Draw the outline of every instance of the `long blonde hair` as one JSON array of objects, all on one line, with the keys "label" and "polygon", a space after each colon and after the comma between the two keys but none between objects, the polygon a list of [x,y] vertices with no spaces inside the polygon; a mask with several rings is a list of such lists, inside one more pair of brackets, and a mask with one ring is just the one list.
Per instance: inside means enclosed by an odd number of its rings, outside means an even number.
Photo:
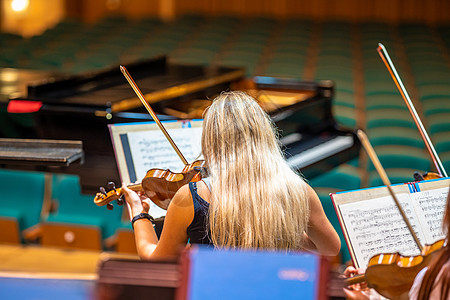
[{"label": "long blonde hair", "polygon": [[208,169],[212,188],[209,213],[209,227],[213,244],[218,247],[235,248],[255,248],[297,250],[301,248],[308,222],[309,208],[306,192],[306,184],[299,175],[292,171],[283,158],[276,136],[276,132],[271,119],[252,98],[243,92],[224,92],[216,98],[204,115],[202,142],[202,150]]}]

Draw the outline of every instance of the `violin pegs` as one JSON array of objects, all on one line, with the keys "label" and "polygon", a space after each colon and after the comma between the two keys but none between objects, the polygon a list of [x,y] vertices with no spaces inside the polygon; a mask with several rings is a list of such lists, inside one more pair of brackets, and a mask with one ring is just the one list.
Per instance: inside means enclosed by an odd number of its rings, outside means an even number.
[{"label": "violin pegs", "polygon": [[416,171],[415,173],[414,171],[413,178],[414,176],[414,181],[423,181],[424,179],[423,175]]},{"label": "violin pegs", "polygon": [[113,205],[110,203],[109,203],[106,205],[108,210],[113,210]]},{"label": "violin pegs", "polygon": [[108,188],[111,189],[116,190],[115,183],[111,181],[109,182],[108,183]]},{"label": "violin pegs", "polygon": [[116,200],[116,201],[119,206],[122,206],[124,204],[124,200],[123,197],[121,197]]},{"label": "violin pegs", "polygon": [[100,187],[99,189],[101,193],[105,195],[106,197],[107,193],[104,187]]},{"label": "violin pegs", "polygon": [[125,204],[125,195],[123,194],[121,194],[118,200],[123,204],[119,204],[122,205],[123,205],[124,202]]}]

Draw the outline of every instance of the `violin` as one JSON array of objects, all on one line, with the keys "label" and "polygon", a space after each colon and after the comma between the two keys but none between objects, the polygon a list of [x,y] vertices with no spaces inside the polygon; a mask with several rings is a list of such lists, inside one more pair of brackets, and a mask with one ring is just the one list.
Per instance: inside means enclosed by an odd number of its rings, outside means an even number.
[{"label": "violin", "polygon": [[[168,207],[171,200],[177,191],[184,185],[190,182],[196,182],[201,180],[205,162],[202,160],[198,160],[185,166],[182,171],[178,173],[172,172],[167,169],[165,170],[157,168],[151,169],[147,171],[146,176],[142,179],[141,183],[131,184],[126,187],[136,192],[141,191],[145,192],[146,196],[152,200],[156,205],[163,209],[167,210]],[[122,205],[123,201],[122,197],[123,193],[121,188],[115,188],[114,184],[111,182],[112,189],[108,192],[102,187],[100,188],[100,192],[95,195],[94,203],[99,206],[107,205],[108,210],[113,208],[111,202],[117,200],[117,205]]]},{"label": "violin", "polygon": [[[189,164],[168,133],[146,100],[135,82],[124,66],[120,66],[121,71],[134,91],[167,139],[185,166],[181,172],[177,173],[171,171],[157,168],[148,170],[145,177],[141,181],[141,183],[128,185],[127,187],[135,191],[142,191],[158,206],[163,209],[167,209],[171,200],[177,191],[184,185],[192,181],[201,181],[202,175],[206,174],[205,162],[201,159]],[[104,187],[100,187],[100,192],[95,195],[94,203],[99,206],[107,205],[108,210],[113,208],[112,201],[117,200],[118,205],[122,205],[123,201],[122,197],[123,193],[121,188],[115,188],[114,183],[110,182],[111,190],[107,193]]]},{"label": "violin", "polygon": [[[416,256],[403,256],[398,253],[379,254],[372,257],[369,261],[365,274],[352,277],[346,280],[346,284],[350,285],[362,282],[366,282],[369,288],[373,288],[380,294],[390,299],[397,299],[403,294],[409,291],[418,272],[426,266],[434,255],[444,246],[444,240],[439,240],[431,245],[422,246],[411,225],[401,205],[391,187],[391,184],[377,156],[366,135],[362,130],[358,130],[357,134],[362,144],[367,152],[384,184],[388,189],[421,254]],[[418,181],[447,177],[447,174],[432,144],[408,95],[386,50],[382,44],[379,44],[377,49],[383,61],[387,67],[409,109],[420,132],[438,172],[439,173],[429,172],[422,174],[416,172],[413,177]]]},{"label": "violin", "polygon": [[443,178],[440,174],[433,172],[426,172],[421,174],[418,172],[414,172],[413,176],[415,181],[419,181],[435,179]]},{"label": "violin", "polygon": [[390,299],[397,299],[403,294],[408,292],[412,285],[416,276],[430,261],[435,254],[439,252],[444,245],[444,240],[439,240],[431,245],[422,246],[411,225],[401,205],[391,187],[390,181],[366,135],[362,130],[357,130],[357,135],[373,163],[381,179],[388,189],[398,209],[418,248],[422,254],[415,256],[403,256],[398,253],[387,253],[374,255],[369,261],[365,274],[355,276],[345,280],[346,285],[352,285],[357,283],[366,282],[368,287],[374,289],[381,295]]},{"label": "violin", "polygon": [[417,274],[422,270],[441,249],[444,245],[445,241],[441,239],[432,244],[424,246],[420,255],[414,256],[403,256],[398,253],[379,254],[372,257],[369,261],[365,274],[354,276],[345,280],[346,285],[352,285],[357,283],[366,282],[369,288],[373,288],[381,295],[390,299],[397,299],[403,294],[409,291]]}]

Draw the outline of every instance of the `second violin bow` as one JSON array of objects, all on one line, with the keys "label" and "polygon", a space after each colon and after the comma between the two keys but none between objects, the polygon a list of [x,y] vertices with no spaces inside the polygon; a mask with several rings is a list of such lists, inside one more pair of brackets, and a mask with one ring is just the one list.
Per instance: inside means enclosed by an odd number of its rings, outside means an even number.
[{"label": "second violin bow", "polygon": [[412,115],[415,122],[424,141],[438,172],[441,176],[448,177],[448,176],[436,151],[422,123],[412,102],[398,74],[386,49],[383,44],[379,43],[377,49],[378,52],[389,71],[407,106]]},{"label": "second violin bow", "polygon": [[392,191],[391,183],[374,150],[365,132],[359,129],[357,131],[357,135],[370,158],[384,184],[387,188],[400,212],[400,213],[410,232],[416,244],[420,251],[422,251],[423,247],[416,234],[411,224],[393,190]]}]

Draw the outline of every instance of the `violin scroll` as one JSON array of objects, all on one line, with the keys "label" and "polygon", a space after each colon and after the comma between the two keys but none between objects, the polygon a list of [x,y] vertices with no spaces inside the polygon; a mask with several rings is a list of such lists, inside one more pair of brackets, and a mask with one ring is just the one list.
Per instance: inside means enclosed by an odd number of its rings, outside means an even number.
[{"label": "violin scroll", "polygon": [[[113,208],[112,202],[115,200],[119,206],[123,205],[124,202],[122,190],[121,188],[116,188],[114,183],[109,181],[108,186],[110,188],[110,192],[106,192],[106,188],[102,187],[99,188],[100,192],[96,194],[95,198],[94,199],[94,203],[99,206],[103,206],[106,205],[108,210],[112,210]],[[141,184],[133,184],[127,187],[135,191],[143,191]]]},{"label": "violin scroll", "polygon": [[426,172],[421,174],[418,172],[414,172],[413,176],[415,181],[420,181],[434,179],[438,179],[443,177],[439,174],[434,172]]}]

